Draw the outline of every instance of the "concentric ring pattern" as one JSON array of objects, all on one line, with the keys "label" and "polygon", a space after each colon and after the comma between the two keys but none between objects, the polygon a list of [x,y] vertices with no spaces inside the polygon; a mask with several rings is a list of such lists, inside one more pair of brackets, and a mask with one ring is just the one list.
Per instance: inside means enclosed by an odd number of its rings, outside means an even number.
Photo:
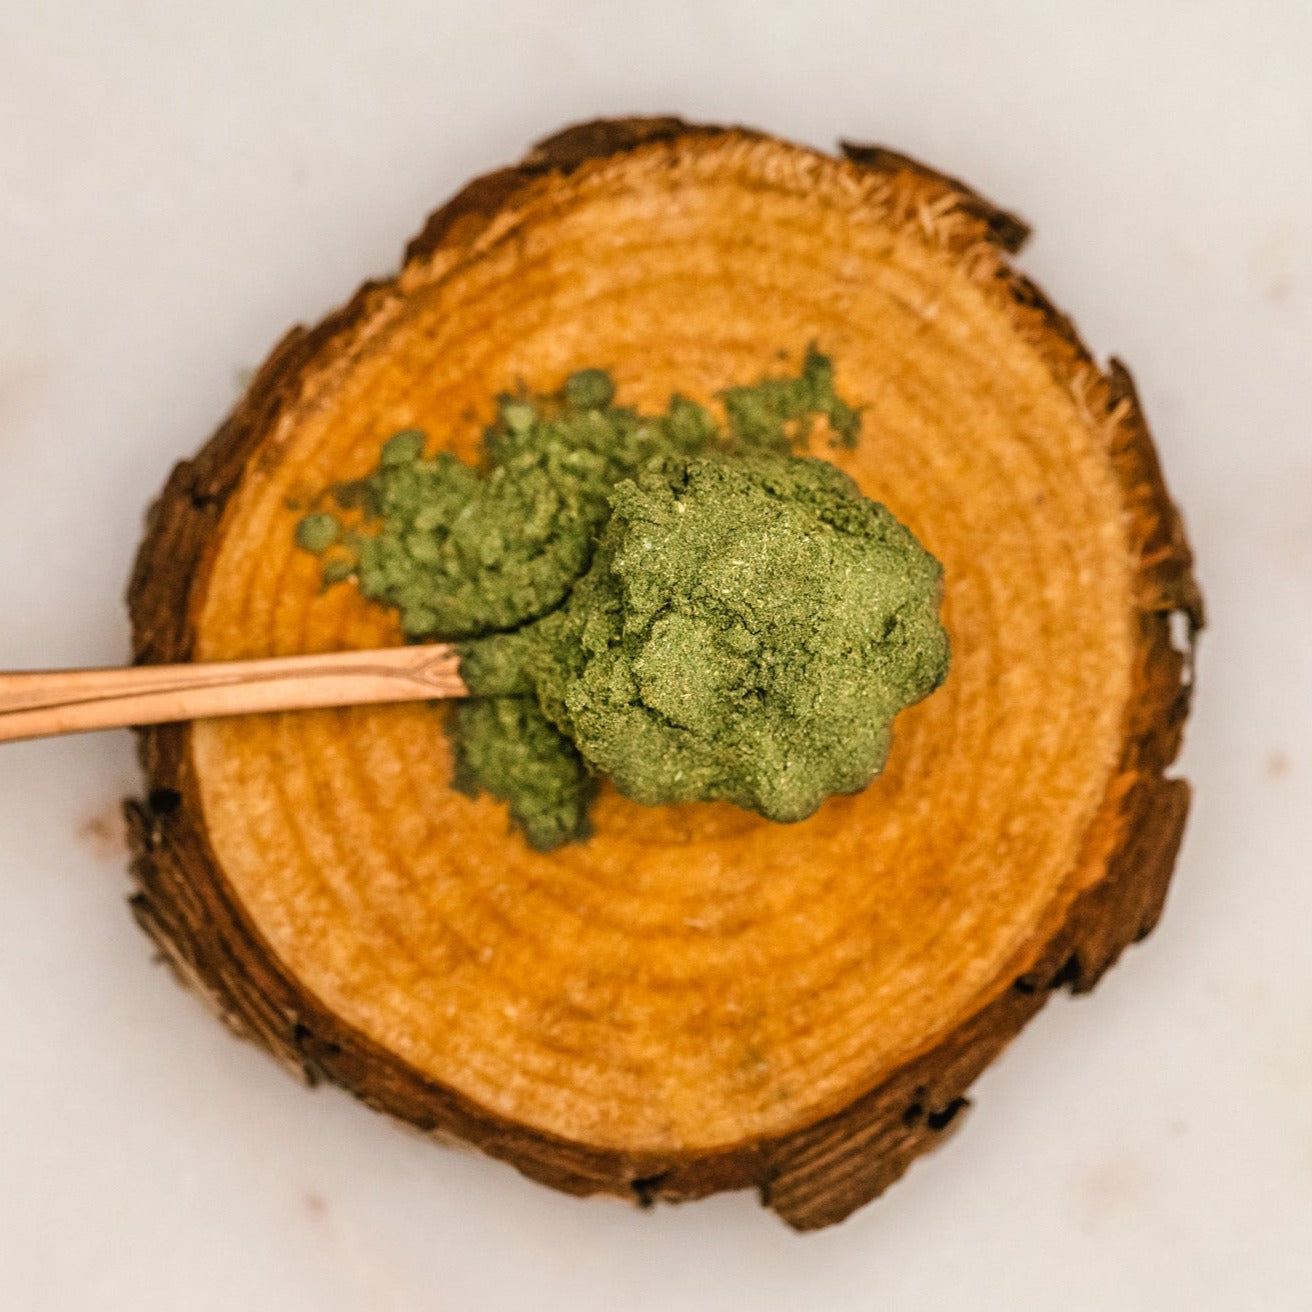
[{"label": "concentric ring pattern", "polygon": [[194,619],[196,658],[209,660],[397,642],[395,625],[346,586],[321,591],[314,561],[293,549],[291,500],[368,469],[391,431],[418,425],[436,446],[472,455],[497,393],[519,384],[551,390],[580,365],[610,368],[627,403],[660,408],[674,389],[707,401],[719,388],[795,364],[810,341],[835,358],[841,393],[864,409],[860,448],[834,457],[943,560],[954,663],[945,687],[899,719],[887,773],[860,796],[831,799],[812,820],[784,828],[722,805],[648,810],[606,793],[593,841],[540,856],[509,832],[502,808],[453,793],[439,711],[421,706],[301,714],[198,724],[189,739],[209,843],[235,898],[282,967],[346,1023],[488,1113],[563,1139],[643,1153],[710,1150],[789,1130],[842,1107],[944,1033],[1028,964],[1023,954],[1079,891],[1082,843],[1118,762],[1131,677],[1133,599],[1122,503],[1101,433],[941,227],[944,214],[902,212],[886,180],[839,161],[729,133],[678,153],[655,144],[525,191],[496,221],[449,240],[380,290],[330,364],[311,371],[249,461],[212,545]]}]

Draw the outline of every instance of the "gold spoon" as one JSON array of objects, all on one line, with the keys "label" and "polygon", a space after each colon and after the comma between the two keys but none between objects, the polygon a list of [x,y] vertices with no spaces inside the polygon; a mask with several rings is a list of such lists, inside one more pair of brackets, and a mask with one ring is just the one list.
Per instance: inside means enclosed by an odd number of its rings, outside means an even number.
[{"label": "gold spoon", "polygon": [[459,654],[448,644],[431,644],[238,661],[0,674],[0,742],[101,729],[244,714],[340,706],[463,697],[469,694],[459,674]]}]

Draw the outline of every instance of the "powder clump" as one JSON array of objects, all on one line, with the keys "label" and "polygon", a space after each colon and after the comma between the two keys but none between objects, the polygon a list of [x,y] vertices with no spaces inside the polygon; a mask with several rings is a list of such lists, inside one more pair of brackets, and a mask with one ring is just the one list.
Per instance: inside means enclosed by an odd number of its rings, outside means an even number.
[{"label": "powder clump", "polygon": [[614,382],[603,369],[578,370],[554,396],[503,396],[478,469],[446,453],[425,459],[423,433],[407,429],[387,441],[374,474],[329,491],[352,525],[317,507],[299,522],[300,545],[324,555],[325,584],[355,577],[364,596],[397,610],[409,638],[457,641],[470,696],[448,714],[459,788],[503,798],[528,841],[543,851],[586,836],[599,775],[640,803],[725,799],[778,820],[800,820],[831,793],[860,790],[886,760],[893,716],[941,682],[948,665],[947,639],[936,617],[942,570],[905,527],[829,462],[794,455],[822,420],[835,446],[855,442],[861,414],[836,396],[831,361],[812,348],[798,375],[725,390],[721,425],[707,408],[677,396],[655,417],[614,405]]},{"label": "powder clump", "polygon": [[786,456],[678,460],[614,488],[611,515],[592,566],[560,610],[538,624],[526,671],[546,716],[571,740],[585,761],[639,803],[726,800],[777,821],[797,821],[812,813],[827,795],[861,790],[886,762],[894,715],[938,686],[947,672],[948,642],[937,617],[941,569],[889,511],[862,496],[850,478],[826,461]]}]

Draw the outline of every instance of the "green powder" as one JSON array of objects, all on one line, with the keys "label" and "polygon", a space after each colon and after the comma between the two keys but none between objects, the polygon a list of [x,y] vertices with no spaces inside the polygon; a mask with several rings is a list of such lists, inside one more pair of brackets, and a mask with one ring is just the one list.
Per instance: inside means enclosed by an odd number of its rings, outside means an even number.
[{"label": "green powder", "polygon": [[472,796],[486,790],[511,802],[515,821],[535,847],[546,851],[569,841],[586,837],[591,831],[588,812],[597,790],[597,778],[587,770],[577,750],[548,720],[531,696],[480,696],[454,704],[449,722],[455,758],[454,786]]},{"label": "green powder", "polygon": [[425,460],[422,435],[410,429],[389,440],[373,476],[332,490],[337,505],[362,517],[354,531],[318,507],[299,522],[298,543],[325,556],[325,584],[354,576],[366,597],[397,609],[408,636],[461,641],[462,673],[473,695],[450,713],[457,787],[506,799],[513,821],[542,850],[585,836],[598,774],[641,803],[725,799],[783,821],[809,815],[829,793],[859,790],[884,764],[893,716],[942,681],[947,667],[947,640],[937,620],[940,568],[888,511],[863,497],[848,477],[826,462],[789,455],[823,419],[835,444],[855,441],[861,416],[835,394],[831,363],[812,349],[799,376],[728,389],[722,396],[727,424],[721,428],[707,409],[676,397],[663,415],[645,416],[613,404],[613,381],[601,369],[580,370],[555,397],[503,397],[478,470],[446,454]]},{"label": "green powder", "polygon": [[947,674],[948,646],[937,616],[941,568],[885,508],[864,498],[848,476],[824,461],[783,456],[683,460],[616,486],[612,514],[591,568],[562,609],[535,626],[540,635],[526,668],[544,711],[592,766],[632,799],[652,805],[677,801],[726,800],[781,822],[803,819],[829,795],[863,789],[886,761],[894,715],[935,688]]},{"label": "green powder", "polygon": [[498,422],[486,435],[483,469],[476,469],[445,453],[427,461],[421,457],[422,438],[396,449],[402,434],[390,441],[366,494],[381,527],[357,543],[359,586],[366,597],[398,610],[407,635],[452,640],[512,629],[557,607],[590,562],[598,534],[608,518],[610,488],[660,457],[704,450],[719,437],[710,415],[701,407],[676,399],[665,415],[649,418],[608,404],[613,389],[607,374],[591,370],[573,375],[558,398],[502,398]]}]

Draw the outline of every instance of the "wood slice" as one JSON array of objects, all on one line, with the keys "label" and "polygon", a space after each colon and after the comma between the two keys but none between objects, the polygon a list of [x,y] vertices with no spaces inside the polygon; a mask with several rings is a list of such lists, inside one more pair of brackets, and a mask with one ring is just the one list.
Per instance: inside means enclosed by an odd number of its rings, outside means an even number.
[{"label": "wood slice", "polygon": [[840,394],[864,408],[861,445],[833,457],[943,560],[954,665],[944,688],[899,719],[887,772],[861,795],[830,799],[811,820],[783,827],[722,804],[646,809],[605,790],[592,841],[539,855],[509,830],[503,807],[454,792],[439,712],[425,705],[300,713],[141,731],[149,796],[131,805],[138,918],[177,969],[230,1024],[310,1080],[329,1079],[405,1122],[471,1143],[562,1190],[678,1200],[751,1185],[793,1227],[822,1227],[875,1196],[956,1123],[969,1084],[1059,985],[1083,991],[1158,918],[1188,806],[1187,783],[1167,778],[1188,706],[1193,635],[1203,619],[1187,546],[1125,368],[1098,369],[1064,317],[1006,261],[1027,229],[960,184],[886,149],[850,146],[836,159],[755,133],[654,119],[588,123],[543,142],[518,166],[476,180],[427,222],[395,279],[369,285],[315,330],[294,329],[269,358],[235,413],[196,458],[177,467],[152,512],[129,594],[137,661],[252,657],[399,642],[397,624],[349,587],[319,588],[317,562],[294,548],[292,500],[370,469],[387,435],[417,425],[438,445],[472,458],[499,391],[555,389],[579,365],[610,368],[625,402],[659,409],[674,388],[697,398],[796,364],[810,341],[835,358]]}]

